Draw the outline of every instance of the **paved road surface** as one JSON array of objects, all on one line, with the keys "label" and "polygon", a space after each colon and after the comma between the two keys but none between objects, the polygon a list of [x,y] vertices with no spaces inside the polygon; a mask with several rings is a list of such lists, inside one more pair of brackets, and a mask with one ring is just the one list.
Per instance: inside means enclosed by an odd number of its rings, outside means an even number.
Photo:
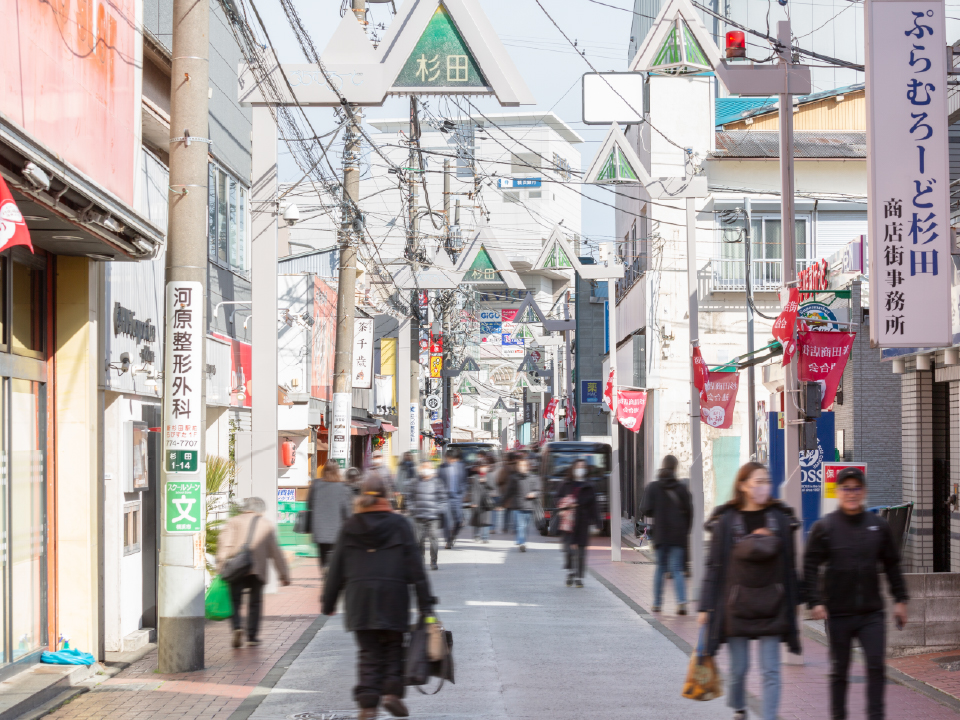
[{"label": "paved road surface", "polygon": [[[731,717],[723,698],[706,703],[684,700],[680,694],[688,659],[678,648],[591,576],[586,579],[584,589],[566,588],[557,544],[533,542],[522,555],[506,540],[494,540],[487,546],[465,541],[452,551],[440,551],[441,570],[430,574],[444,624],[454,632],[457,685],[446,685],[437,696],[423,696],[414,690],[407,696],[412,718],[460,720],[581,720],[586,717],[613,720],[654,717],[660,720],[702,720]],[[284,720],[302,713],[305,718],[355,717],[351,691],[355,680],[355,646],[352,635],[343,631],[340,614],[330,619],[289,668],[254,713],[251,720]]]}]

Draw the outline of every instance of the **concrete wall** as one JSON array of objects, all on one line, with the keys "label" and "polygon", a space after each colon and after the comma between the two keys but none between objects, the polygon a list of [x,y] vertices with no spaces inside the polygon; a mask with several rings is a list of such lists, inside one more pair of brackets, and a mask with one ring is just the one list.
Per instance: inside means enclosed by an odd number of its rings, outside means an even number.
[{"label": "concrete wall", "polygon": [[887,618],[887,654],[891,657],[933,652],[960,647],[960,573],[905,574],[909,598],[909,622],[900,632],[894,626],[890,612]]},{"label": "concrete wall", "polygon": [[57,390],[56,397],[58,482],[57,486],[58,522],[57,532],[59,625],[61,633],[71,638],[71,645],[101,655],[100,638],[101,604],[100,579],[100,473],[98,451],[100,444],[99,400],[97,388],[97,265],[86,258],[61,256],[57,259],[55,357]]},{"label": "concrete wall", "polygon": [[934,375],[933,371],[916,371],[914,360],[908,360],[905,373],[901,377],[902,437],[902,498],[904,502],[914,501],[913,515],[903,558],[905,568],[913,572],[931,572],[933,568],[932,547],[932,531],[933,458],[932,445],[933,428],[932,387]]}]

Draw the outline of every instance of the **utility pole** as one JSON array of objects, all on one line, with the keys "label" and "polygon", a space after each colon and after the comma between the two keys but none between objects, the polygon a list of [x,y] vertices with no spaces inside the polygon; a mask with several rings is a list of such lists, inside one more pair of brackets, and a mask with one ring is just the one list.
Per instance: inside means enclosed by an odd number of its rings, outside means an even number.
[{"label": "utility pole", "polygon": [[[611,446],[611,465],[610,484],[608,489],[610,520],[611,561],[620,562],[622,558],[620,473],[619,464],[619,426],[615,410],[618,403],[617,390],[618,379],[617,366],[616,277],[611,277],[607,279],[608,297],[608,319],[609,357],[610,368],[614,376],[613,405],[609,414]],[[616,259],[615,245],[608,243],[606,254],[610,263],[614,263]]]},{"label": "utility pole", "polygon": [[[693,573],[691,599],[695,599],[695,594],[699,592],[703,571],[704,537],[703,539],[704,501],[703,465],[701,434],[700,399],[699,392],[694,383],[694,366],[691,359],[690,366],[690,431],[692,458],[691,462],[689,486],[693,501],[693,510],[691,548],[691,565]],[[689,331],[690,355],[692,359],[693,348],[699,346],[696,217],[695,198],[689,196],[686,200],[687,269],[689,309]]]},{"label": "utility pole", "polygon": [[[795,233],[793,104],[791,93],[784,92],[779,95],[779,127],[781,194],[781,227],[783,266],[783,292],[797,283]],[[784,413],[784,447],[785,467],[784,482],[779,495],[789,506],[802,510],[801,477],[799,457],[799,435],[798,384],[797,379],[798,359],[795,355],[785,372]],[[780,44],[780,64],[789,64],[792,59],[791,54],[792,42],[790,21],[780,21],[778,25],[778,40]]]},{"label": "utility pole", "polygon": [[[346,128],[343,158],[343,190],[342,217],[339,241],[340,245],[333,400],[333,426],[330,435],[330,459],[335,460],[342,470],[350,465],[350,432],[352,409],[352,379],[356,281],[357,269],[357,250],[363,231],[363,219],[359,211],[359,192],[361,140],[360,125],[362,114],[358,106],[349,106],[352,117]],[[365,0],[352,0],[352,11],[362,26],[366,29]]]},{"label": "utility pole", "polygon": [[[747,195],[744,199],[745,225],[744,241],[745,269],[745,286],[747,325],[747,350],[748,356],[755,351],[754,324],[754,315],[752,303],[752,250],[751,199]],[[748,436],[749,440],[748,449],[748,456],[754,460],[757,452],[756,400],[755,393],[755,367],[751,364],[747,369],[748,395],[748,421],[749,425]]]},{"label": "utility pole", "polygon": [[[442,319],[443,367],[445,371],[452,369],[453,365],[452,330],[456,296],[455,291],[448,291],[445,296]],[[444,159],[443,166],[443,198],[445,233],[444,247],[438,249],[437,253],[447,253],[451,246],[450,213],[450,159]],[[452,377],[441,377],[442,387],[442,419],[443,437],[448,444],[452,438]]]},{"label": "utility pole", "polygon": [[[164,433],[162,480],[163,523],[159,573],[159,616],[158,620],[159,670],[163,673],[191,672],[204,668],[204,627],[205,557],[203,551],[205,494],[205,387],[204,356],[207,249],[206,224],[207,199],[208,109],[209,75],[209,3],[190,0],[173,0],[172,46],[168,249],[166,256],[165,330],[166,344],[163,411],[164,428],[176,422],[193,428],[193,446]],[[176,346],[173,328],[178,328]]]},{"label": "utility pole", "polygon": [[419,270],[420,266],[418,231],[419,231],[419,202],[418,198],[419,180],[415,167],[417,166],[416,147],[420,137],[420,129],[418,117],[417,100],[415,96],[410,96],[410,145],[407,170],[409,197],[407,250],[409,258],[412,262],[414,271]]}]

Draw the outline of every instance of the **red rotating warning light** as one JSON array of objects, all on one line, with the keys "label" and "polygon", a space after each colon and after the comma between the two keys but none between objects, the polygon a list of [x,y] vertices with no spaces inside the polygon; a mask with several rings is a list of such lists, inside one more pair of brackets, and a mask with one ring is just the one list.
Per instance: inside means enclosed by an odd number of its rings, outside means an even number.
[{"label": "red rotating warning light", "polygon": [[735,30],[726,32],[726,58],[739,58],[746,57],[745,40],[745,35],[743,31]]}]

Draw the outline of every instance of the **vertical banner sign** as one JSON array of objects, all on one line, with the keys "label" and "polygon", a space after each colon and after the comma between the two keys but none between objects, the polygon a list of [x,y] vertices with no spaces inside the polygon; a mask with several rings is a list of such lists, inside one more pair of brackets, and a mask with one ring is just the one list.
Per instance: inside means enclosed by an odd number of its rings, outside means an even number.
[{"label": "vertical banner sign", "polygon": [[694,346],[692,352],[693,371],[694,385],[700,393],[701,401],[705,400],[705,390],[710,378],[710,372],[702,356],[699,346]]},{"label": "vertical banner sign", "polygon": [[202,531],[203,490],[199,477],[200,472],[202,395],[203,305],[201,283],[188,281],[167,283],[165,296],[166,328],[166,354],[164,366],[163,445],[164,468],[167,478],[164,490],[164,525],[166,533],[194,533]]},{"label": "vertical banner sign", "polygon": [[341,469],[345,469],[349,463],[352,398],[352,393],[333,393],[333,422],[329,434],[330,440],[329,459],[336,461]]},{"label": "vertical banner sign", "polygon": [[739,372],[723,373],[715,372],[710,374],[701,396],[701,421],[709,426],[720,429],[730,428],[732,424],[739,383]]},{"label": "vertical banner sign", "polygon": [[800,354],[798,373],[799,380],[820,383],[822,392],[822,409],[829,409],[834,402],[856,334],[841,332],[817,332],[809,331],[799,333],[797,342]]},{"label": "vertical banner sign", "polygon": [[354,319],[353,363],[353,377],[352,388],[368,389],[372,388],[373,369],[374,320],[369,318],[358,318]]},{"label": "vertical banner sign", "polygon": [[881,347],[937,347],[951,344],[951,279],[949,164],[945,16],[944,2],[901,0],[867,0],[865,12],[869,261],[871,280],[871,338]]},{"label": "vertical banner sign", "polygon": [[409,403],[407,431],[409,434],[409,440],[408,447],[415,452],[419,450],[419,405],[416,403]]},{"label": "vertical banner sign", "polygon": [[627,429],[635,433],[639,432],[642,422],[648,394],[644,391],[632,391],[620,390],[617,409],[617,418],[620,424]]}]

